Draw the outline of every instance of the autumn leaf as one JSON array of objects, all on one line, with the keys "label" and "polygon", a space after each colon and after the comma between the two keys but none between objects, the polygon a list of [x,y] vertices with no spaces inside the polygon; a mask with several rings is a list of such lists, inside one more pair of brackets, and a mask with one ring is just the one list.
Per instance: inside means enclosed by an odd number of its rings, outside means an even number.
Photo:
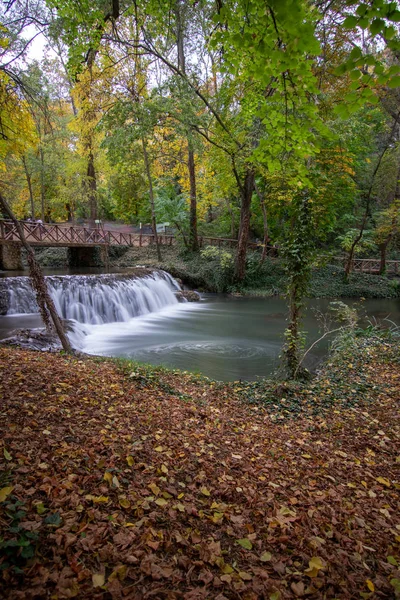
[{"label": "autumn leaf", "polygon": [[244,538],[236,540],[237,544],[238,544],[242,547],[248,550],[251,550],[253,546],[252,547],[252,542],[247,538]]},{"label": "autumn leaf", "polygon": [[85,499],[91,501],[96,504],[101,503],[106,503],[109,501],[109,497],[107,496],[99,496],[87,495],[86,494]]},{"label": "autumn leaf", "polygon": [[0,503],[5,501],[5,500],[11,493],[14,488],[13,486],[10,486],[0,489]]},{"label": "autumn leaf", "polygon": [[160,489],[155,483],[152,483],[148,485],[149,488],[155,496],[157,496],[159,495],[161,490]]},{"label": "autumn leaf", "polygon": [[159,498],[155,500],[155,502],[158,506],[163,507],[167,505],[168,503],[168,501],[163,498]]},{"label": "autumn leaf", "polygon": [[309,562],[309,567],[303,572],[311,578],[313,578],[317,576],[320,570],[325,568],[325,565],[323,561],[318,557],[313,557]]},{"label": "autumn leaf", "polygon": [[93,573],[92,578],[93,587],[102,587],[105,583],[105,579],[104,574],[94,574]]},{"label": "autumn leaf", "polygon": [[368,588],[371,592],[374,592],[375,591],[375,587],[372,581],[368,579],[366,580],[366,584]]},{"label": "autumn leaf", "polygon": [[390,481],[386,478],[383,477],[379,477],[375,480],[382,484],[386,486],[387,487],[391,487],[391,485]]},{"label": "autumn leaf", "polygon": [[127,464],[130,466],[133,466],[134,464],[134,458],[130,455],[126,457]]},{"label": "autumn leaf", "polygon": [[129,500],[124,496],[119,496],[119,502],[120,506],[127,509],[128,508],[131,506]]},{"label": "autumn leaf", "polygon": [[302,597],[304,594],[304,586],[303,582],[299,581],[300,582],[292,582],[291,584],[291,588],[294,593],[297,597]]},{"label": "autumn leaf", "polygon": [[272,554],[269,552],[265,551],[260,557],[260,560],[263,562],[269,562],[272,558]]},{"label": "autumn leaf", "polygon": [[39,515],[44,514],[47,510],[44,506],[42,502],[40,502],[36,504],[36,510]]},{"label": "autumn leaf", "polygon": [[113,474],[108,471],[107,470],[104,474],[103,479],[108,483],[111,485],[113,477],[112,475]]}]

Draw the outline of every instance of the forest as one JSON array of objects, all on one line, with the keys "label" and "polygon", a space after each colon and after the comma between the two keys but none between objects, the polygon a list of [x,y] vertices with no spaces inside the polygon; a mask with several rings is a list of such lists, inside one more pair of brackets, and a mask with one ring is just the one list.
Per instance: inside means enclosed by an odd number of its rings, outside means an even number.
[{"label": "forest", "polygon": [[[400,8],[395,0],[5,0],[0,8],[0,248],[3,262],[5,223],[20,236],[10,242],[29,267],[29,278],[7,266],[0,270],[0,599],[177,600],[400,599],[399,450],[400,349],[398,324],[400,289]],[[101,237],[102,228],[140,234],[140,247],[106,247],[96,274],[62,271],[70,248],[33,248],[23,231],[43,232],[52,225],[73,226]],[[359,259],[375,260],[374,272],[357,273]],[[160,242],[167,227],[172,246]],[[142,232],[153,239],[142,248]]]},{"label": "forest", "polygon": [[[322,253],[347,256],[345,274],[348,278],[355,256],[380,257],[380,273],[385,274],[387,257],[397,258],[400,192],[399,129],[399,12],[396,2],[375,1],[366,3],[352,1],[288,2],[165,2],[48,2],[30,1],[7,1],[2,9],[0,114],[1,190],[19,219],[94,224],[97,219],[138,225],[168,223],[188,252],[198,252],[200,235],[238,239],[231,282],[239,283],[245,279],[248,241],[253,240],[266,250],[268,246],[279,247],[289,275],[290,326],[294,345],[298,336],[298,315],[313,262]],[[46,42],[41,57],[32,58],[36,37]]]}]

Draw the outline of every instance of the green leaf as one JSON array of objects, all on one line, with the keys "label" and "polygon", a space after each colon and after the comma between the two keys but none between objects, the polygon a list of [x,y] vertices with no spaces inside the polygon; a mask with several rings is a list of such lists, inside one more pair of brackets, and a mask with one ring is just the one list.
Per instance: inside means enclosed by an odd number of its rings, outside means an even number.
[{"label": "green leaf", "polygon": [[236,540],[239,545],[244,548],[250,550],[252,549],[252,542],[247,538],[241,538],[243,539]]},{"label": "green leaf", "polygon": [[399,75],[392,77],[387,83],[388,87],[392,89],[396,88],[400,86],[400,75]]},{"label": "green leaf", "polygon": [[343,27],[346,29],[352,29],[357,26],[358,22],[358,18],[354,16],[349,16],[344,20],[343,25]]},{"label": "green leaf", "polygon": [[387,17],[390,21],[395,22],[400,22],[400,11],[398,10],[394,10],[393,12],[389,13]]},{"label": "green leaf", "polygon": [[3,449],[4,456],[7,461],[11,461],[12,459],[12,457],[8,451],[4,448],[4,451]]},{"label": "green leaf", "polygon": [[361,57],[362,56],[362,52],[361,49],[357,46],[355,46],[350,53],[349,58],[352,58],[350,59],[355,60]]},{"label": "green leaf", "polygon": [[372,35],[376,35],[381,31],[382,31],[385,26],[385,21],[384,23],[383,19],[374,19],[371,24],[370,26],[370,30]]},{"label": "green leaf", "polygon": [[367,5],[362,3],[357,7],[356,12],[359,16],[364,16],[366,13],[368,9],[368,7]]},{"label": "green leaf", "polygon": [[353,81],[358,80],[362,75],[361,71],[357,69],[355,69],[349,73],[350,77]]}]

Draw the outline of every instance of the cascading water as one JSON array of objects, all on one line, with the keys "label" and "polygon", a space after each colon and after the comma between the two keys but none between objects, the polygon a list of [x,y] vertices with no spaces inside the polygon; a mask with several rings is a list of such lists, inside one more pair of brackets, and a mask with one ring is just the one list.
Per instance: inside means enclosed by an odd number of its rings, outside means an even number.
[{"label": "cascading water", "polygon": [[[168,273],[161,271],[156,271],[143,277],[122,278],[114,275],[92,276],[56,276],[46,277],[49,289],[61,318],[77,321],[78,323],[96,325],[117,322],[125,322],[135,317],[158,311],[167,306],[179,303],[173,291],[180,290],[179,285]],[[6,291],[8,295],[8,315],[25,313],[37,313],[38,309],[33,291],[28,277],[7,278],[6,285]]]}]

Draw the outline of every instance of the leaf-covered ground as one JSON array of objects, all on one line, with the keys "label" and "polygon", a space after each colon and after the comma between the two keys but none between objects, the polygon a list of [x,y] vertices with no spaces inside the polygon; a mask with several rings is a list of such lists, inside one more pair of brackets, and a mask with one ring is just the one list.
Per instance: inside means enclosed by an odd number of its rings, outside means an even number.
[{"label": "leaf-covered ground", "polygon": [[355,598],[393,598],[400,594],[399,425],[400,365],[390,346],[382,343],[365,347],[306,386],[223,385],[189,375],[147,369],[109,360],[83,359],[4,348],[0,350],[0,598],[8,598],[216,599]]}]

